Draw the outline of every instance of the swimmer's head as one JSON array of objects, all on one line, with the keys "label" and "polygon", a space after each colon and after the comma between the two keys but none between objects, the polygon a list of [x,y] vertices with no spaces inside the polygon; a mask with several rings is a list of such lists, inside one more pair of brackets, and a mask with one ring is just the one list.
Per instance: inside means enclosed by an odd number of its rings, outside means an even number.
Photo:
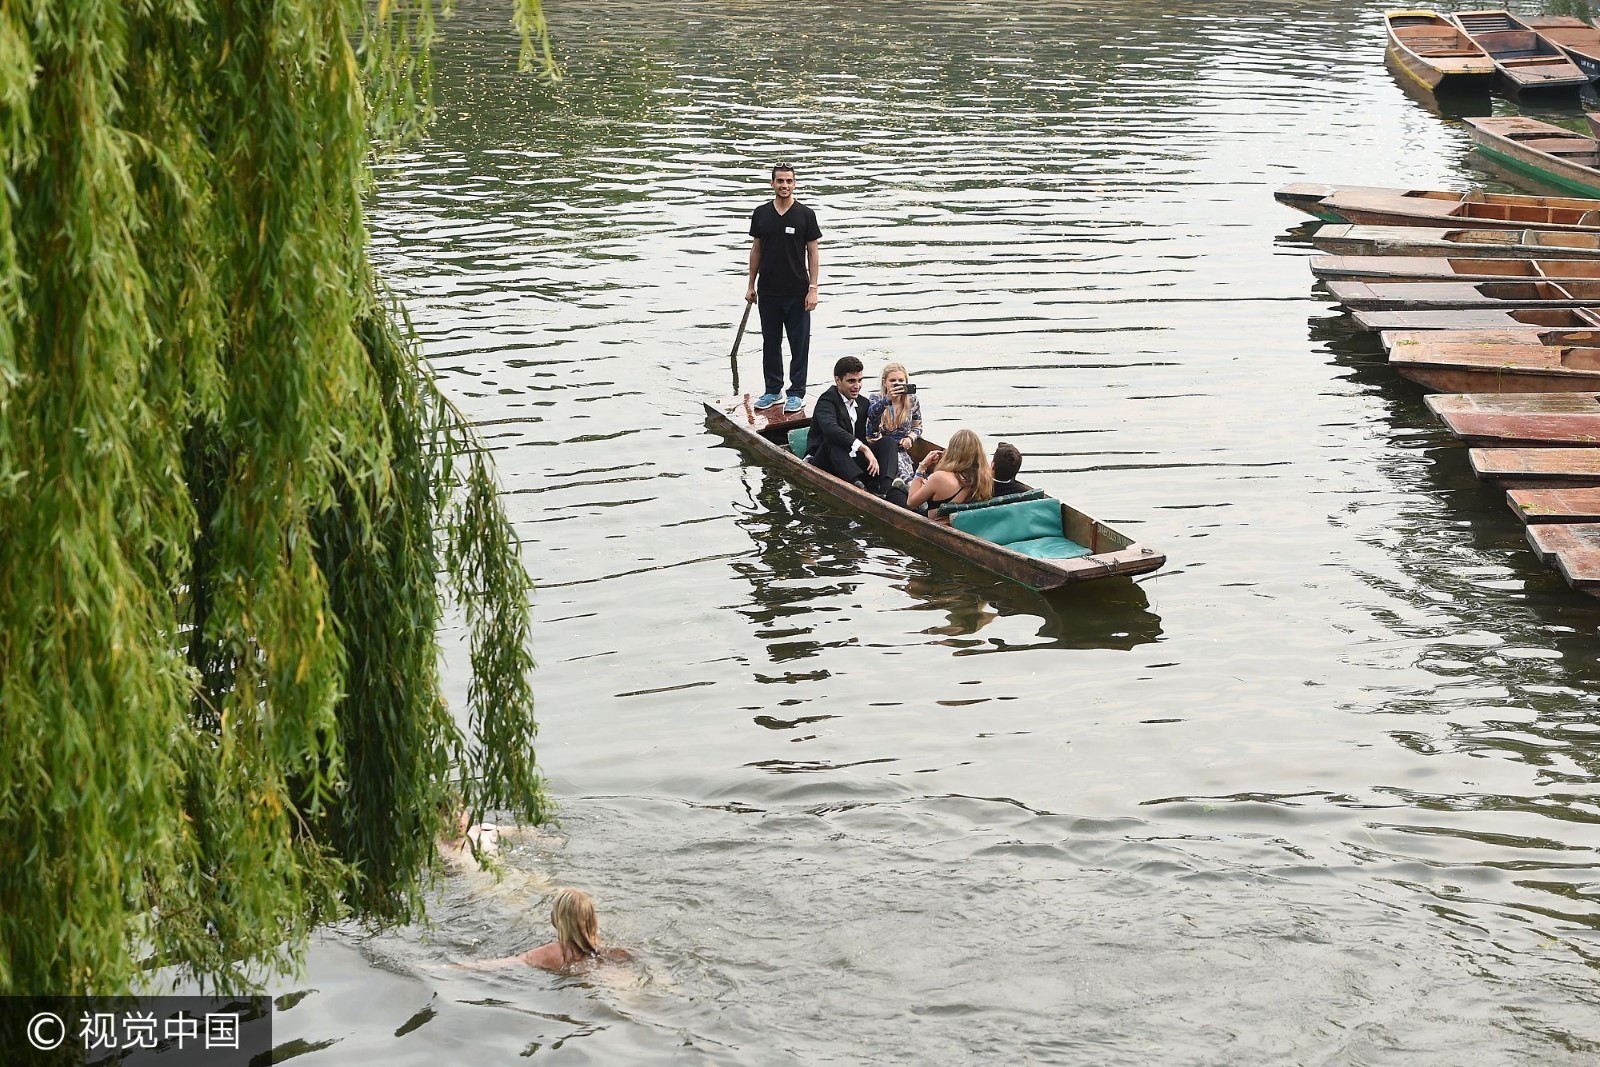
[{"label": "swimmer's head", "polygon": [[599,951],[598,923],[593,900],[583,891],[571,888],[561,888],[556,891],[551,905],[551,923],[565,952],[591,957]]}]

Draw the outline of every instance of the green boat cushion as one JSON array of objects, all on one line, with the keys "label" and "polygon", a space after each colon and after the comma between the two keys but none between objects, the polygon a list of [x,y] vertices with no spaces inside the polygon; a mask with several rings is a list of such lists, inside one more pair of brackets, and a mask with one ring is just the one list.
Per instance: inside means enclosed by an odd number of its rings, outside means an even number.
[{"label": "green boat cushion", "polygon": [[993,498],[988,500],[968,503],[942,505],[939,510],[943,514],[947,516],[963,511],[973,510],[1043,498],[1046,493],[1041,489],[1032,489],[1024,492]]},{"label": "green boat cushion", "polygon": [[806,454],[809,437],[809,427],[801,427],[788,431],[788,444],[792,454],[803,458]]},{"label": "green boat cushion", "polygon": [[1034,558],[1053,559],[1074,558],[1090,554],[1090,550],[1065,538],[1063,529],[1060,503],[1053,498],[1043,497],[989,508],[957,512],[951,519],[952,525],[957,529]]},{"label": "green boat cushion", "polygon": [[1043,537],[1022,541],[1009,543],[1004,546],[1011,550],[1033,558],[1044,559],[1070,559],[1090,555],[1090,549],[1063,537]]}]

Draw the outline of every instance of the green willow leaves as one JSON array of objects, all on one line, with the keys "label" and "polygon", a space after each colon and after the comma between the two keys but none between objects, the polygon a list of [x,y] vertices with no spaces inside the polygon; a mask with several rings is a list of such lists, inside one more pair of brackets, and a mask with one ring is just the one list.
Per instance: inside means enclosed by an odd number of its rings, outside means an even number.
[{"label": "green willow leaves", "polygon": [[[533,821],[546,813],[534,762],[526,578],[481,445],[425,372],[405,322],[374,280],[362,210],[374,132],[386,142],[417,129],[427,114],[427,59],[434,9],[423,0],[144,0],[3,0],[0,8],[0,751],[0,993],[123,991],[150,965],[175,965],[219,986],[242,964],[292,965],[314,924],[346,915],[391,922],[416,918],[436,834],[461,794],[470,809],[505,808]],[[442,591],[459,603],[471,640],[470,743],[442,698],[438,668]],[[536,0],[517,2],[526,56],[549,55]]]}]

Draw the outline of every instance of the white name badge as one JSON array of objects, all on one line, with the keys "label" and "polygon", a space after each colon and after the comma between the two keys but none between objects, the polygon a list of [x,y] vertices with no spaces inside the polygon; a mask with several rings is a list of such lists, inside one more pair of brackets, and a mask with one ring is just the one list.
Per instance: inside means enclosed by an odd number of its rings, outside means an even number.
[{"label": "white name badge", "polygon": [[790,226],[785,227],[785,233],[789,235],[793,235],[796,231],[794,227]]}]

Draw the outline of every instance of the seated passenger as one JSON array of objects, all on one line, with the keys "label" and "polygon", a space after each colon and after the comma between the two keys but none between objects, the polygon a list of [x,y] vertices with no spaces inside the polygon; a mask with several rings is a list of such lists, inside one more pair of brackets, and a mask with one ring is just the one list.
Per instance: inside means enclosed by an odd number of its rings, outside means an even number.
[{"label": "seated passenger", "polygon": [[844,356],[834,366],[834,385],[820,395],[814,406],[805,460],[820,469],[858,485],[877,495],[884,496],[895,474],[894,468],[884,462],[893,459],[893,441],[881,440],[874,445],[867,442],[867,401],[860,396],[863,366],[858,357]]},{"label": "seated passenger", "polygon": [[926,503],[929,518],[938,518],[937,509],[946,504],[976,502],[990,499],[992,495],[993,477],[981,440],[976,433],[968,429],[960,429],[954,434],[945,450],[931,452],[923,461],[914,477],[908,496],[907,506],[915,509]]},{"label": "seated passenger", "polygon": [[992,462],[992,470],[994,479],[993,496],[999,497],[1027,491],[1016,479],[1022,463],[1022,454],[1015,446],[1002,441],[996,447]]},{"label": "seated passenger", "polygon": [[880,392],[871,399],[868,409],[868,441],[890,440],[896,449],[896,469],[892,475],[909,484],[915,468],[909,452],[913,445],[922,435],[922,415],[919,400],[909,386],[908,372],[901,363],[889,363],[883,369],[880,379]]}]

